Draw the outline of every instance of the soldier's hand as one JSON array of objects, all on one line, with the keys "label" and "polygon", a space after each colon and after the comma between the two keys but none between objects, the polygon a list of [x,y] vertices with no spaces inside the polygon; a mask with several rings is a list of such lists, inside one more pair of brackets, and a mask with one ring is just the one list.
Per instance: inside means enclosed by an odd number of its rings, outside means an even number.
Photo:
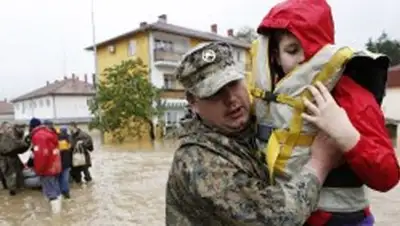
[{"label": "soldier's hand", "polygon": [[315,138],[313,143],[311,147],[311,158],[309,164],[316,172],[322,184],[330,170],[336,167],[341,163],[342,157],[342,151],[338,147],[337,143],[330,137],[322,131],[320,131]]}]

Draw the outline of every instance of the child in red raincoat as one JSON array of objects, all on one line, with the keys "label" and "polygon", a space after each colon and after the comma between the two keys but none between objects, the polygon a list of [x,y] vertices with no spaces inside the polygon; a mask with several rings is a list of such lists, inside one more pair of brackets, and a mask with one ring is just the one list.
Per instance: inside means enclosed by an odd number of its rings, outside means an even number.
[{"label": "child in red raincoat", "polygon": [[[366,75],[374,69],[364,65],[357,71],[345,71],[331,94],[323,85],[318,85],[318,89],[311,86],[310,90],[314,97],[316,103],[304,100],[309,113],[303,115],[304,119],[312,123],[332,137],[339,137],[343,153],[344,163],[331,172],[322,189],[334,191],[342,188],[344,197],[330,198],[338,203],[327,203],[327,205],[338,207],[329,209],[317,209],[306,223],[313,226],[322,225],[373,225],[374,220],[370,212],[366,194],[352,194],[351,191],[365,185],[377,191],[385,192],[393,188],[399,181],[399,167],[392,144],[385,127],[385,120],[379,105],[383,98],[386,79],[381,79],[378,75],[369,77]],[[334,44],[334,25],[330,7],[325,0],[288,0],[275,5],[264,18],[258,28],[258,33],[269,38],[268,61],[277,82],[286,76],[296,67],[311,60],[315,54],[328,44]],[[346,201],[350,201],[360,207],[349,206]]]}]

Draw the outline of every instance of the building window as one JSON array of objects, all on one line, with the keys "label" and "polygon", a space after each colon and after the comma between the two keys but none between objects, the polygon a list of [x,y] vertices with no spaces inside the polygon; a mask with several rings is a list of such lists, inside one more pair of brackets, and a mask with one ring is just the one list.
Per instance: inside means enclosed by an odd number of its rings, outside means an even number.
[{"label": "building window", "polygon": [[91,98],[87,98],[86,104],[88,105],[86,106],[90,106],[93,100],[93,98],[89,97]]},{"label": "building window", "polygon": [[240,62],[242,61],[241,56],[241,52],[239,51],[236,52],[237,57],[237,61]]},{"label": "building window", "polygon": [[175,80],[173,75],[171,74],[164,74],[164,88],[167,89],[174,89],[175,87]]},{"label": "building window", "polygon": [[39,107],[43,107],[43,99],[40,99],[39,102]]},{"label": "building window", "polygon": [[25,102],[22,102],[22,113],[25,113]]},{"label": "building window", "polygon": [[131,40],[129,41],[128,50],[128,56],[134,56],[136,53],[136,42],[135,40]]},{"label": "building window", "polygon": [[163,40],[155,39],[155,50],[166,51],[171,51],[173,50],[173,46],[174,46],[172,41]]},{"label": "building window", "polygon": [[176,111],[168,111],[165,113],[166,121],[166,125],[176,125],[174,124],[178,123],[178,115]]},{"label": "building window", "polygon": [[50,99],[46,99],[46,103],[47,107],[50,107],[51,103]]}]

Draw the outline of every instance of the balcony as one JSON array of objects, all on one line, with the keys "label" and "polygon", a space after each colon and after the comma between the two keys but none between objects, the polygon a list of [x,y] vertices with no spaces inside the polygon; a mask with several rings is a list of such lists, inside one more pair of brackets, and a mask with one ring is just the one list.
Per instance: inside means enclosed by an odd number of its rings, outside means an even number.
[{"label": "balcony", "polygon": [[164,75],[164,85],[161,93],[161,97],[164,98],[170,98],[181,99],[185,99],[185,93],[183,88],[180,83],[173,79],[171,75]]},{"label": "balcony", "polygon": [[174,75],[170,74],[164,74],[164,84],[163,89],[166,90],[174,90],[183,91],[184,89],[182,85],[175,79]]},{"label": "balcony", "polygon": [[173,67],[177,67],[183,55],[184,54],[180,53],[174,51],[159,49],[155,49],[154,52],[154,58],[155,66]]},{"label": "balcony", "polygon": [[178,99],[185,100],[185,91],[182,89],[163,89],[160,95],[161,98],[168,99]]}]

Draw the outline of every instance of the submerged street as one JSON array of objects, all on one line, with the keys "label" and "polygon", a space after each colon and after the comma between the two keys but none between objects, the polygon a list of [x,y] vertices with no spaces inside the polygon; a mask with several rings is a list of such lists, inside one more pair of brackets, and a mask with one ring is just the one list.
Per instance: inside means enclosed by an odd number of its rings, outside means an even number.
[{"label": "submerged street", "polygon": [[[164,202],[165,184],[173,153],[176,144],[170,142],[158,143],[153,146],[147,143],[139,144],[135,146],[117,147],[104,147],[100,148],[97,141],[97,148],[93,154],[93,164],[92,171],[94,182],[80,186],[73,184],[70,200],[63,200],[63,212],[59,218],[51,217],[47,203],[39,191],[26,190],[22,193],[11,198],[5,190],[0,190],[0,226],[17,225],[74,225],[78,226],[93,225],[134,225],[155,226],[164,225]],[[389,193],[381,194],[374,192],[370,193],[373,211],[377,220],[377,225],[396,225],[400,218],[400,189],[396,188]]]}]

